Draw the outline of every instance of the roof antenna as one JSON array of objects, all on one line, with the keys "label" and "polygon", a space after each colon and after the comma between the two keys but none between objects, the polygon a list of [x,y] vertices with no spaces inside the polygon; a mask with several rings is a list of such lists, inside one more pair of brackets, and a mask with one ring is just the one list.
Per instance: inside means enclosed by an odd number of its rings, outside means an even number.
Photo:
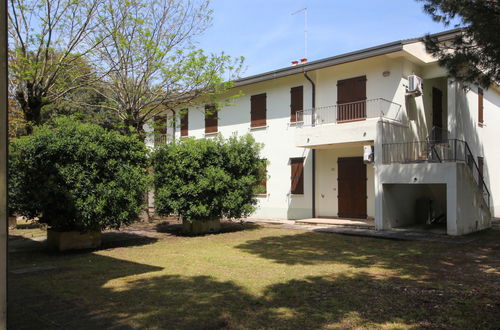
[{"label": "roof antenna", "polygon": [[307,33],[308,35],[307,26],[307,8],[303,8],[301,9],[296,11],[290,14],[293,15],[294,15],[304,12],[304,58],[307,59]]}]

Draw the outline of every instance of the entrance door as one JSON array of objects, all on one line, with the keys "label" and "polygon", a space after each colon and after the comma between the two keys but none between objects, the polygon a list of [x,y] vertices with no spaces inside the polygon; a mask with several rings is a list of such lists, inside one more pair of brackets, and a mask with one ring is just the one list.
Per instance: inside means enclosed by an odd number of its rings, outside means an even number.
[{"label": "entrance door", "polygon": [[338,158],[338,217],[355,218],[359,218],[366,219],[367,215],[367,185],[366,166],[363,162],[363,157],[349,157],[347,158]]},{"label": "entrance door", "polygon": [[441,90],[437,89],[438,88],[433,87],[432,92],[432,120],[433,126],[431,136],[432,140],[437,141],[441,141],[445,138],[443,135],[443,99],[442,101],[443,96]]},{"label": "entrance door", "polygon": [[337,81],[337,121],[339,122],[357,120],[361,120],[366,118],[366,76],[362,76],[353,78]]}]

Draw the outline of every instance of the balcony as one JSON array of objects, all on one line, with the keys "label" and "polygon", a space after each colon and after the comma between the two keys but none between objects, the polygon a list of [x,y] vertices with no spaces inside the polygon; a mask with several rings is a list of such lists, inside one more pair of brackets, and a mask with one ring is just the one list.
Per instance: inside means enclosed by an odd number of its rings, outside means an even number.
[{"label": "balcony", "polygon": [[319,107],[303,110],[297,112],[297,123],[296,146],[313,148],[332,144],[371,141],[375,140],[376,130],[376,122],[382,118],[394,121],[401,122],[403,117],[402,105],[382,98],[377,98],[362,101]]},{"label": "balcony", "polygon": [[[476,162],[467,142],[462,140],[454,139],[444,139],[442,133],[438,133],[439,137],[434,139],[428,139],[425,141],[418,141],[395,143],[386,143],[382,145],[382,161],[383,165],[396,164],[439,163],[452,162],[459,162],[467,165],[488,207],[490,204],[490,193],[484,179],[482,170]],[[430,136],[437,136],[433,132]]]}]

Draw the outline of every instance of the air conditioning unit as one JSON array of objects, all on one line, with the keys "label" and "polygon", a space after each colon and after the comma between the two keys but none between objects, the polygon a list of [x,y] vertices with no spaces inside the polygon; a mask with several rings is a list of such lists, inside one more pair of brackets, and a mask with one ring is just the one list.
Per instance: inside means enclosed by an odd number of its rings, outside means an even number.
[{"label": "air conditioning unit", "polygon": [[406,91],[408,95],[409,94],[417,96],[423,94],[423,82],[422,78],[421,78],[416,75],[409,75],[408,78],[408,86]]},{"label": "air conditioning unit", "polygon": [[364,163],[373,163],[374,159],[374,147],[370,145],[367,145],[363,147],[364,149],[363,159]]}]

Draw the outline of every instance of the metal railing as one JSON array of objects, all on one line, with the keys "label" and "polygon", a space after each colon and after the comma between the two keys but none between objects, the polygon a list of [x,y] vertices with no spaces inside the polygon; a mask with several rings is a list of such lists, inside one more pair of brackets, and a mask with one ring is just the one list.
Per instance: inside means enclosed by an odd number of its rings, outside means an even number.
[{"label": "metal railing", "polygon": [[401,112],[402,105],[382,98],[373,99],[360,101],[320,107],[297,111],[296,115],[297,121],[302,126],[315,126],[334,123],[344,123],[354,121],[363,120],[369,118],[380,118],[382,117],[398,121],[401,121],[402,110]]},{"label": "metal railing", "polygon": [[437,163],[446,162],[464,162],[470,168],[472,175],[482,194],[489,208],[490,204],[490,192],[485,183],[484,178],[466,141],[455,139],[436,139],[429,139],[426,141],[419,141],[396,143],[386,143],[382,145],[382,160],[384,164],[399,163],[405,164],[431,162]]}]

